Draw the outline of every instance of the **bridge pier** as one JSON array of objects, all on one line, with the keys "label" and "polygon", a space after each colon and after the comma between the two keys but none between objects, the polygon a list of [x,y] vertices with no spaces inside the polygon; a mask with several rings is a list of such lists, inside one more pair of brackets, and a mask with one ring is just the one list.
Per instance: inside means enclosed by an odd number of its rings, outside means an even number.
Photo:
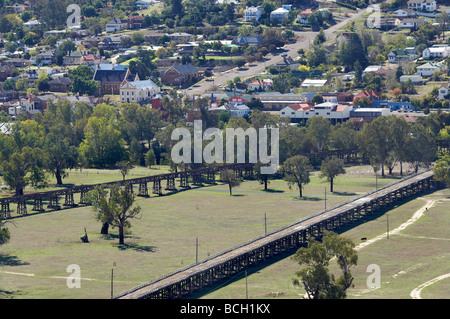
[{"label": "bridge pier", "polygon": [[139,191],[138,196],[145,197],[149,197],[148,190],[147,182],[140,182],[139,185]]},{"label": "bridge pier", "polygon": [[161,182],[161,180],[160,179],[156,179],[155,181],[154,179],[153,186],[153,193],[155,194],[162,195]]},{"label": "bridge pier", "polygon": [[35,211],[39,211],[37,212],[44,211],[43,205],[43,201],[42,198],[38,198],[34,199],[33,209],[31,210]]},{"label": "bridge pier", "polygon": [[11,217],[10,213],[11,213],[10,209],[10,205],[9,202],[2,202],[1,205],[1,209],[0,214],[1,212],[1,217],[4,219],[9,218]]},{"label": "bridge pier", "polygon": [[27,215],[27,208],[26,203],[25,201],[21,201],[17,203],[17,214],[20,215]]}]

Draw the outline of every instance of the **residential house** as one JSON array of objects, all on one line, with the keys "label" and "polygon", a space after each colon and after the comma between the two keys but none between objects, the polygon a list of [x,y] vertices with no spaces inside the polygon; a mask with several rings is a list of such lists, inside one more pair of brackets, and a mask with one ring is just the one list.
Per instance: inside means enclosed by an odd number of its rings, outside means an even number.
[{"label": "residential house", "polygon": [[399,28],[415,30],[422,24],[426,21],[425,19],[413,18],[406,18],[404,19],[397,19],[395,23]]},{"label": "residential house", "polygon": [[13,12],[17,14],[20,14],[26,11],[30,10],[30,6],[25,4],[14,3],[13,5],[7,6],[6,5],[6,9],[10,12]]},{"label": "residential house", "polygon": [[372,73],[376,71],[383,70],[383,67],[380,65],[371,65],[367,66],[363,71],[362,73],[363,77],[366,73]]},{"label": "residential house", "polygon": [[145,42],[148,42],[152,44],[157,44],[160,37],[161,38],[163,36],[168,36],[168,33],[150,32],[152,33],[145,33],[144,36]]},{"label": "residential house", "polygon": [[257,21],[261,18],[262,10],[260,6],[255,7],[251,6],[253,7],[246,7],[243,13],[244,13],[244,18],[245,22],[250,22],[254,20]]},{"label": "residential house", "polygon": [[108,50],[114,50],[118,49],[122,47],[122,37],[126,36],[125,35],[123,36],[110,36],[103,38],[103,40],[98,43],[98,47],[99,49]]},{"label": "residential house", "polygon": [[290,11],[282,7],[275,10],[270,13],[270,19],[271,21],[276,20],[279,22],[281,22],[283,19],[284,18],[288,16],[289,12]]},{"label": "residential house", "polygon": [[127,20],[127,28],[130,29],[140,29],[146,27],[145,21],[143,15],[135,15],[133,16],[129,16]]},{"label": "residential house", "polygon": [[130,81],[126,80],[121,84],[120,89],[120,101],[123,102],[128,102],[126,103],[132,102],[143,103],[151,101],[152,97],[153,97],[160,92],[160,88],[151,80],[140,80],[136,79],[135,81]]},{"label": "residential house", "polygon": [[450,95],[450,83],[445,83],[447,84],[443,84],[439,89],[439,93],[438,98],[440,100],[448,99],[450,98],[449,93]]},{"label": "residential house", "polygon": [[406,50],[404,49],[397,49],[392,51],[387,55],[388,61],[390,63],[392,63],[397,64],[402,62],[411,61],[419,57],[418,56],[417,54],[412,54]]},{"label": "residential house", "polygon": [[32,115],[41,112],[42,114],[47,107],[48,101],[54,101],[56,100],[56,96],[52,94],[47,94],[43,95],[31,95],[26,98],[22,98],[20,101],[20,105],[23,112],[24,111],[28,114]]},{"label": "residential house", "polygon": [[87,49],[93,48],[94,47],[98,47],[98,45],[103,39],[104,38],[99,36],[95,36],[93,37],[88,38],[84,38],[81,40],[81,44]]},{"label": "residential house", "polygon": [[273,84],[273,81],[270,79],[264,79],[262,80],[257,80],[252,82],[248,84],[247,89],[253,91],[267,91],[271,89]]},{"label": "residential house", "polygon": [[80,51],[75,50],[77,51],[72,51],[67,53],[66,56],[63,57],[63,65],[79,65],[83,63],[83,53]]},{"label": "residential house", "polygon": [[49,50],[51,51],[42,52],[30,58],[30,63],[34,65],[37,65],[42,66],[54,64],[56,61],[56,55],[57,57],[56,51]]},{"label": "residential house", "polygon": [[239,105],[232,106],[232,107],[228,109],[230,116],[235,116],[242,117],[246,116],[250,113],[250,109],[247,105],[243,104],[237,104]]},{"label": "residential house", "polygon": [[408,18],[417,16],[417,12],[411,9],[399,9],[395,11],[394,10],[396,18]]},{"label": "residential house", "polygon": [[127,20],[122,20],[117,18],[113,18],[113,19],[107,22],[105,28],[106,28],[106,32],[109,33],[121,30],[122,29],[127,27]]},{"label": "residential house", "polygon": [[136,77],[135,75],[132,75],[128,68],[126,69],[115,69],[114,67],[110,69],[104,69],[100,67],[97,67],[94,73],[93,79],[99,83],[99,95],[110,94],[120,94],[120,86],[125,80],[130,81],[134,81]]},{"label": "residential house", "polygon": [[12,76],[13,72],[16,72],[17,70],[17,68],[15,66],[11,65],[0,65],[0,81],[5,81],[7,78]]},{"label": "residential house", "polygon": [[408,5],[408,9],[431,12],[435,11],[437,8],[437,4],[436,0],[408,0],[407,5]]},{"label": "residential house", "polygon": [[434,45],[431,47],[427,48],[423,50],[422,55],[424,59],[426,59],[447,58],[450,54],[450,46],[448,45]]},{"label": "residential house", "polygon": [[258,46],[258,47],[262,45],[263,41],[264,40],[260,37],[237,37],[232,40],[232,44],[246,46],[253,45]]},{"label": "residential house", "polygon": [[422,85],[424,81],[423,77],[420,75],[402,75],[399,80],[401,84],[409,80],[415,85]]},{"label": "residential house", "polygon": [[101,64],[104,59],[104,57],[99,56],[95,54],[87,54],[82,57],[82,64],[87,65],[96,65]]},{"label": "residential house", "polygon": [[31,30],[40,25],[42,24],[38,20],[34,19],[36,20],[31,20],[23,23],[24,27],[28,30]]},{"label": "residential house", "polygon": [[433,73],[438,72],[440,72],[442,69],[442,63],[440,63],[428,62],[424,64],[417,67],[416,68],[416,73],[421,76],[424,77],[429,77],[433,75]]},{"label": "residential house", "polygon": [[295,61],[291,58],[289,57],[285,54],[283,54],[283,61],[280,62],[273,65],[271,66],[273,67],[279,71],[285,69],[298,70],[298,68],[300,65],[300,63]]},{"label": "residential house", "polygon": [[354,102],[359,99],[364,98],[368,99],[370,101],[376,101],[381,99],[381,94],[373,90],[369,89],[364,89],[363,91],[356,95],[355,95],[353,100]]},{"label": "residential house", "polygon": [[396,23],[401,20],[397,19],[399,18],[386,17],[382,17],[374,21],[370,19],[366,19],[366,26],[372,29],[375,28],[386,31],[394,28],[397,26]]},{"label": "residential house", "polygon": [[314,105],[306,103],[301,103],[287,106],[281,110],[279,114],[281,118],[285,117],[289,117],[292,123],[297,123],[305,121],[314,116],[319,116],[329,120],[330,124],[334,125],[338,123],[342,123],[346,121],[350,118],[350,113],[353,108],[354,107],[350,105],[340,104],[329,102],[326,102]]},{"label": "residential house", "polygon": [[306,88],[312,86],[316,87],[320,87],[324,86],[328,84],[328,80],[324,79],[317,80],[315,79],[306,79],[302,82],[301,86],[302,88]]},{"label": "residential house", "polygon": [[315,11],[309,8],[308,9],[301,11],[303,12],[298,13],[297,18],[297,22],[304,24],[310,24],[308,17],[315,12]]},{"label": "residential house", "polygon": [[3,61],[3,64],[10,65],[12,65],[16,67],[22,67],[29,66],[30,64],[30,60],[25,59],[21,58],[13,58]]},{"label": "residential house", "polygon": [[56,77],[48,82],[50,89],[49,87],[49,91],[54,92],[68,92],[70,91],[70,87],[72,83],[72,81],[70,78],[66,77]]},{"label": "residential house", "polygon": [[168,70],[161,74],[161,81],[163,84],[174,85],[180,85],[186,82],[191,78],[199,79],[201,76],[200,71],[196,67],[191,64],[184,65],[175,65],[171,66]]},{"label": "residential house", "polygon": [[257,96],[264,106],[263,111],[279,111],[285,107],[294,104],[302,103],[306,102],[307,97],[301,94],[292,94],[268,93],[260,94]]},{"label": "residential house", "polygon": [[177,32],[169,34],[168,35],[170,41],[173,41],[178,43],[191,41],[193,39],[193,35],[188,33],[182,32]]},{"label": "residential house", "polygon": [[235,96],[229,99],[229,103],[233,105],[234,106],[238,105],[245,104],[248,102],[247,100],[239,96]]}]

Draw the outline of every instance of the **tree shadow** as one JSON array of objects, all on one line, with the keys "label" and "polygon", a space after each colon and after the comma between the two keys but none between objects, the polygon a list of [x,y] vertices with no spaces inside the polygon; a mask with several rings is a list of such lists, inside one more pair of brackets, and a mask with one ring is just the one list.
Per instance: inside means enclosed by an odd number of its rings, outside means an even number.
[{"label": "tree shadow", "polygon": [[17,256],[5,255],[0,254],[0,266],[14,266],[29,265],[29,263],[28,262],[24,262],[18,259]]},{"label": "tree shadow", "polygon": [[341,196],[354,196],[359,194],[352,192],[337,192],[335,191],[330,194]]},{"label": "tree shadow", "polygon": [[128,243],[130,244],[117,245],[117,247],[121,250],[133,250],[139,252],[155,252],[156,248],[156,246],[141,245],[134,243]]},{"label": "tree shadow", "polygon": [[263,190],[264,192],[271,193],[282,193],[286,192],[282,190],[270,189],[266,189],[268,190]]},{"label": "tree shadow", "polygon": [[294,200],[301,201],[319,201],[324,200],[324,199],[320,197],[308,196],[304,195],[300,198],[299,196],[295,196],[294,199]]},{"label": "tree shadow", "polygon": [[233,194],[229,196],[236,197],[242,197],[246,195],[243,194]]}]

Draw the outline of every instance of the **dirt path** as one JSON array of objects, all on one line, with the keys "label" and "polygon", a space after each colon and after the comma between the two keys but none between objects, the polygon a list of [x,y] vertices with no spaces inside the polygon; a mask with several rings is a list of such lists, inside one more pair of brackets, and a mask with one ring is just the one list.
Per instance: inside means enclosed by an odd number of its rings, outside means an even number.
[{"label": "dirt path", "polygon": [[411,291],[410,296],[414,299],[422,299],[421,296],[421,291],[425,288],[439,281],[450,277],[450,273],[449,273],[442,275],[428,281],[420,285]]},{"label": "dirt path", "polygon": [[[423,214],[437,202],[437,200],[433,199],[427,199],[425,205],[420,208],[420,209],[416,211],[410,219],[395,229],[389,231],[389,235],[392,235],[397,234],[404,229],[415,222],[420,218],[424,215]],[[385,238],[387,237],[387,233],[385,233],[364,242],[355,247],[356,250],[359,250],[375,242]]]}]

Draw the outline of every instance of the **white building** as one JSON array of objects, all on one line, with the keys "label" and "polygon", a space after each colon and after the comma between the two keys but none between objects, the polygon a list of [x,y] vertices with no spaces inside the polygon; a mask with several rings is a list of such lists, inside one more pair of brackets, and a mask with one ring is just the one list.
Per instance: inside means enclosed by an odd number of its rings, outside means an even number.
[{"label": "white building", "polygon": [[447,58],[450,54],[450,46],[446,45],[435,45],[433,46],[425,49],[422,53],[423,58],[426,59],[445,58]]},{"label": "white building", "polygon": [[329,102],[325,102],[312,106],[309,104],[303,103],[290,105],[280,110],[279,114],[281,118],[289,117],[292,123],[298,123],[302,121],[306,120],[314,116],[319,116],[329,120],[331,124],[343,123],[350,118],[350,113],[353,109],[353,106],[340,104]]},{"label": "white building", "polygon": [[280,22],[284,19],[283,18],[288,16],[289,10],[288,10],[284,8],[278,8],[270,13],[270,21],[277,20]]},{"label": "white building", "polygon": [[437,4],[436,0],[409,0],[407,4],[408,4],[408,9],[412,9],[415,10],[432,12],[436,10],[437,8]]},{"label": "white building", "polygon": [[444,100],[446,96],[450,94],[450,83],[449,83],[442,85],[439,89],[439,94],[438,99],[440,100]]},{"label": "white building", "polygon": [[117,18],[113,18],[113,19],[106,23],[105,29],[106,27],[106,32],[109,33],[114,32],[126,27],[127,26],[127,22],[126,20],[122,21],[122,20]]},{"label": "white building", "polygon": [[247,115],[250,113],[250,109],[247,105],[243,104],[238,104],[228,109],[230,116],[235,116],[242,117]]},{"label": "white building", "polygon": [[28,29],[26,30],[30,30],[42,24],[38,20],[34,19],[36,20],[31,20],[24,23],[22,24]]},{"label": "white building", "polygon": [[244,11],[244,19],[246,22],[250,22],[254,20],[258,21],[261,17],[262,11],[260,6],[256,6],[258,7],[246,7],[246,9]]},{"label": "white building", "polygon": [[160,92],[160,88],[151,80],[135,81],[129,81],[131,82],[125,80],[120,87],[120,102],[125,103],[135,102],[140,103],[151,100],[151,98]]},{"label": "white building", "polygon": [[327,84],[328,81],[326,80],[318,80],[310,79],[306,79],[302,82],[301,86],[302,88],[306,88],[310,86],[321,87]]},{"label": "white building", "polygon": [[417,67],[416,68],[416,73],[421,76],[424,77],[429,77],[433,75],[433,73],[438,72],[440,72],[442,69],[442,63],[437,63],[429,62]]}]

